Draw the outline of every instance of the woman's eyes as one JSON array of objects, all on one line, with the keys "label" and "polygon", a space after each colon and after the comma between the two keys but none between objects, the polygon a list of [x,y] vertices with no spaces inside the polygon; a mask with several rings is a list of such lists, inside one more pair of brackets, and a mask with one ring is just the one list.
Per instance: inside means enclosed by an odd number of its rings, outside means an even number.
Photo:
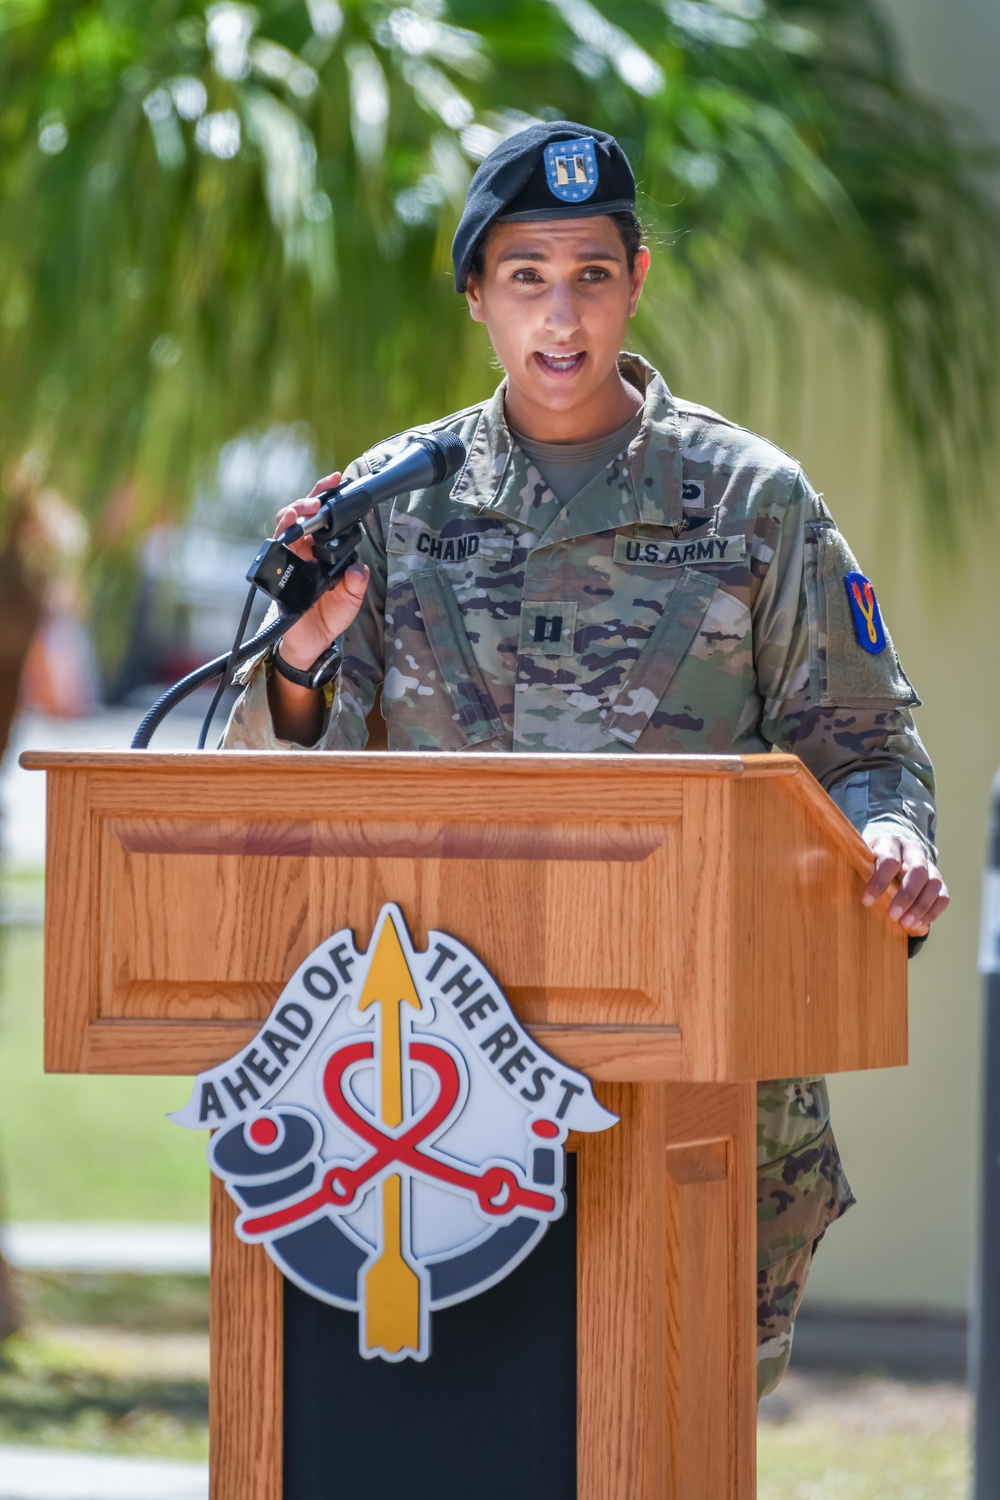
[{"label": "woman's eyes", "polygon": [[[597,266],[584,268],[580,275],[580,280],[592,283],[597,283],[609,280],[609,273],[605,268]],[[541,283],[543,278],[532,268],[523,268],[514,272],[511,279],[515,282],[526,285],[530,284]]]}]

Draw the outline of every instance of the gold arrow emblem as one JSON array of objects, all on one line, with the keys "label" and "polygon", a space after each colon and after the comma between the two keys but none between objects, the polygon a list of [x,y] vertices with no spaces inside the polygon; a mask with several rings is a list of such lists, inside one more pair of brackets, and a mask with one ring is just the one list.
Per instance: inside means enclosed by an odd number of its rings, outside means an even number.
[{"label": "gold arrow emblem", "polygon": [[[420,1347],[420,1279],[405,1256],[403,1209],[403,1179],[397,1172],[387,1177],[378,1190],[382,1235],[382,1252],[365,1268],[361,1290],[367,1349],[381,1349],[390,1354]],[[403,1069],[403,1007],[409,1005],[419,1011],[421,1003],[391,915],[384,921],[358,1004],[359,1012],[377,1006],[378,1016],[375,1056],[380,1059],[378,1106],[383,1126],[395,1130],[404,1120]]]}]

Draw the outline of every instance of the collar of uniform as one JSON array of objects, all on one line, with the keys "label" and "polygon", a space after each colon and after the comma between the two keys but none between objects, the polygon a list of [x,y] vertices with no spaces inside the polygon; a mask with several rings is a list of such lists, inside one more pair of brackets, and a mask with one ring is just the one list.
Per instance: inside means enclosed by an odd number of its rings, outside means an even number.
[{"label": "collar of uniform", "polygon": [[504,401],[507,383],[505,379],[481,410],[473,437],[468,446],[467,456],[450,493],[451,502],[473,507],[478,510],[502,509],[499,503],[514,446],[504,415]]},{"label": "collar of uniform", "polygon": [[[551,495],[551,506],[545,503],[536,486],[526,483],[526,460],[514,443],[505,419],[504,402],[507,386],[505,379],[483,408],[465,462],[451,492],[451,501],[484,511],[493,510],[545,534],[547,540],[601,529],[600,524],[589,525],[584,512],[590,513],[600,492],[594,481],[564,507]],[[673,398],[659,373],[640,356],[626,353],[619,357],[620,373],[645,396],[641,426],[628,451],[626,468],[636,512],[627,519],[643,524],[669,526],[681,524],[683,518],[680,426]]]},{"label": "collar of uniform", "polygon": [[658,372],[638,355],[626,354],[619,358],[619,368],[624,378],[644,394],[641,426],[625,455],[598,474],[559,510],[541,539],[543,546],[609,529],[638,524],[665,526],[679,525],[683,517],[679,420],[670,393]]},{"label": "collar of uniform", "polygon": [[628,465],[641,524],[664,526],[678,526],[683,522],[681,432],[677,409],[669,389],[659,372],[639,355],[627,353],[619,358],[621,374],[644,395],[643,419],[639,430],[628,451]]},{"label": "collar of uniform", "polygon": [[[555,533],[582,536],[589,527],[583,510],[590,511],[595,499],[594,481],[564,506],[552,494],[552,505],[538,504],[537,486],[526,486],[525,459],[511,437],[503,407],[508,384],[504,379],[482,409],[467,457],[450,493],[454,504],[469,505],[479,511],[493,510],[558,540]],[[642,425],[628,448],[627,470],[636,510],[628,519],[650,526],[679,526],[684,518],[681,477],[681,427],[673,398],[659,372],[637,354],[622,354],[617,363],[622,376],[643,395]],[[524,462],[511,462],[515,455]],[[583,508],[576,502],[585,498]]]},{"label": "collar of uniform", "polygon": [[545,533],[561,508],[560,503],[522,449],[515,443],[506,422],[504,406],[507,384],[505,379],[482,410],[466,461],[451,492],[452,502],[474,507],[479,514],[491,511],[541,534]]}]

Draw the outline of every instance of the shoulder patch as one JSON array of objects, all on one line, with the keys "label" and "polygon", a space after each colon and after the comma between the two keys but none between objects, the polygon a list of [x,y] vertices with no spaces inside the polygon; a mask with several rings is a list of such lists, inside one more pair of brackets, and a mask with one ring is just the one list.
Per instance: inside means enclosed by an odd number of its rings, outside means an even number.
[{"label": "shoulder patch", "polygon": [[883,652],[886,646],[885,631],[873,585],[862,573],[851,571],[844,576],[858,643],[864,650],[874,655]]},{"label": "shoulder patch", "polygon": [[870,580],[862,572],[844,537],[830,521],[806,521],[805,583],[810,623],[810,675],[814,702],[823,707],[882,707],[895,709],[919,705],[920,700],[901,667],[890,634],[881,615]]}]

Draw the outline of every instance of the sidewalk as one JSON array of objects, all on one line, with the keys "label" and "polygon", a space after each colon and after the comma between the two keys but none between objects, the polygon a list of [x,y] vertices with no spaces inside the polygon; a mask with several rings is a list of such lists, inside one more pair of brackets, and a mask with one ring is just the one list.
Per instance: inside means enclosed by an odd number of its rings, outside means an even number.
[{"label": "sidewalk", "polygon": [[[90,718],[78,720],[55,719],[35,714],[23,714],[16,720],[0,773],[0,818],[2,822],[4,857],[9,867],[41,869],[45,858],[45,775],[23,770],[17,765],[17,757],[23,749],[127,749],[144,712],[138,708],[103,709]],[[155,749],[194,749],[200,722],[191,714],[179,713],[169,716],[157,732],[154,744]]]},{"label": "sidewalk", "polygon": [[9,1263],[21,1270],[66,1273],[116,1273],[208,1275],[210,1258],[209,1230],[207,1226],[162,1224],[38,1223],[0,1225],[0,1250]]},{"label": "sidewalk", "polygon": [[0,1500],[209,1500],[208,1466],[203,1464],[102,1456],[72,1452],[53,1452],[38,1448],[0,1446]]}]

